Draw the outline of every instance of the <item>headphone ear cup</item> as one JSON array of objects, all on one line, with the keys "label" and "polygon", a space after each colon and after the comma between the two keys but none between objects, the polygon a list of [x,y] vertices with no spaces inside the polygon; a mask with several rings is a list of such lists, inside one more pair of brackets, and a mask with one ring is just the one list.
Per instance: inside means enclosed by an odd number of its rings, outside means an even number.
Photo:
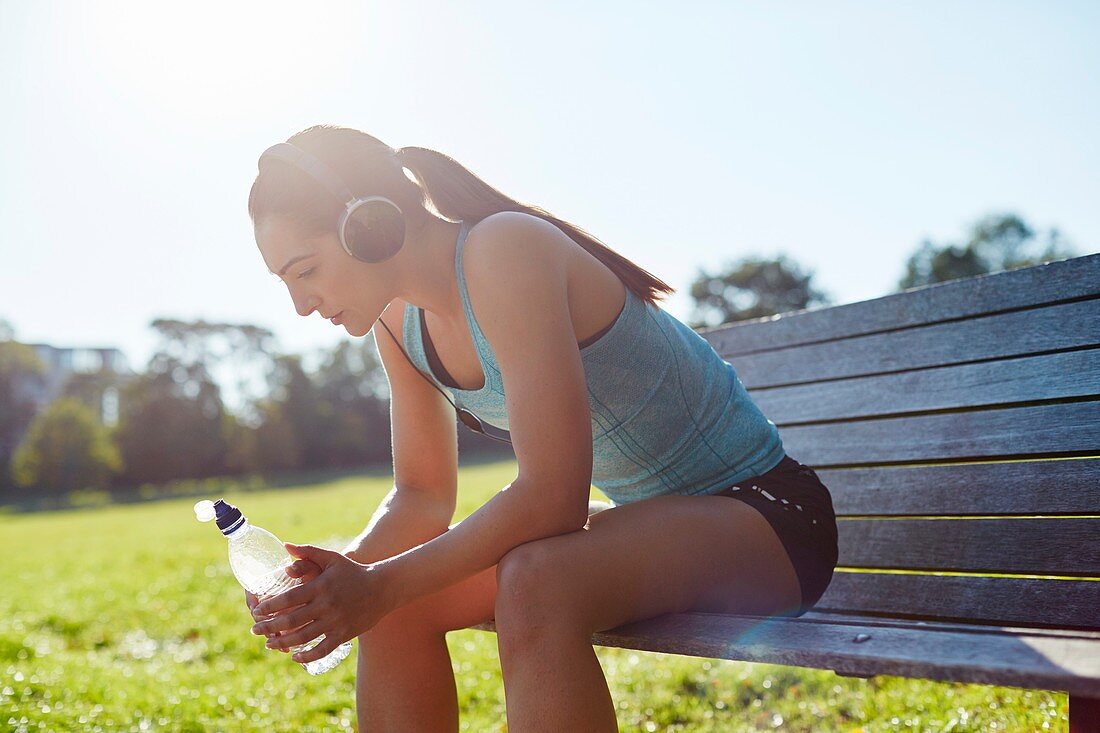
[{"label": "headphone ear cup", "polygon": [[344,225],[344,240],[350,255],[361,261],[371,263],[380,263],[393,257],[403,246],[405,234],[405,220],[400,211],[392,205],[373,202],[357,207],[348,217]]}]

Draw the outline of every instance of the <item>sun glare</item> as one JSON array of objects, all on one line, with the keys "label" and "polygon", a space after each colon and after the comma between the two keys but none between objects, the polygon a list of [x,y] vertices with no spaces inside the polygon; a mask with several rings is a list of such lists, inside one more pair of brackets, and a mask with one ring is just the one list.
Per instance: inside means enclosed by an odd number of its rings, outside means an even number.
[{"label": "sun glare", "polygon": [[305,6],[282,3],[204,3],[183,4],[132,3],[112,8],[103,4],[85,5],[66,16],[71,26],[70,40],[77,44],[92,68],[83,70],[104,80],[124,99],[148,108],[149,104],[187,119],[207,119],[213,114],[251,115],[274,106],[308,104],[319,75],[329,71],[336,77],[350,68],[344,35],[356,26],[366,29],[365,11],[354,9],[361,6]]}]

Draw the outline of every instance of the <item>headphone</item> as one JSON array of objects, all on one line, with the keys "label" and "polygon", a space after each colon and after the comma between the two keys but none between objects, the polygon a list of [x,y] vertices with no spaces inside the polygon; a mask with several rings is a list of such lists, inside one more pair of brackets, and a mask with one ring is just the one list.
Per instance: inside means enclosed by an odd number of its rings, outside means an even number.
[{"label": "headphone", "polygon": [[[391,200],[379,195],[362,197],[356,196],[332,169],[310,153],[290,143],[274,144],[259,157],[258,166],[261,170],[265,160],[276,159],[291,165],[309,175],[342,202],[345,208],[338,220],[337,229],[340,244],[346,253],[357,260],[372,264],[384,262],[398,253],[403,246],[406,226],[403,211]],[[419,375],[444,396],[454,409],[460,422],[473,431],[499,441],[511,444],[509,432],[485,423],[465,407],[459,408],[434,381],[417,368],[400,343],[380,317],[377,322],[387,331],[402,353]]]},{"label": "headphone", "polygon": [[358,260],[374,264],[384,262],[398,253],[403,246],[405,231],[405,220],[401,209],[391,200],[382,196],[357,197],[332,170],[313,155],[290,143],[278,143],[267,149],[260,157],[258,168],[267,159],[278,159],[295,167],[308,174],[341,201],[345,206],[337,225],[339,240],[346,253]]}]

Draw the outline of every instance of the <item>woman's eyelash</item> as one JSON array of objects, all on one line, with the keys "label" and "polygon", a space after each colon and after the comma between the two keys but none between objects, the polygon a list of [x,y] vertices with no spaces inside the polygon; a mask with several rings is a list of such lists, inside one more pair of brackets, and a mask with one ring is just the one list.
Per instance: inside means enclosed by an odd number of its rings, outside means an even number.
[{"label": "woman's eyelash", "polygon": [[315,268],[310,267],[298,274],[298,279],[303,279],[309,275],[313,272]]}]

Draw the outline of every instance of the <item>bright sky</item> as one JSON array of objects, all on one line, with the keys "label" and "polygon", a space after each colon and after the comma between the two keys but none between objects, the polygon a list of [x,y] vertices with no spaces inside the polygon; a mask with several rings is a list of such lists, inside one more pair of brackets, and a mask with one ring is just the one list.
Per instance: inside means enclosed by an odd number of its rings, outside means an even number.
[{"label": "bright sky", "polygon": [[742,255],[786,253],[816,272],[816,282],[841,304],[891,293],[907,256],[923,238],[958,241],[976,218],[995,211],[1014,211],[1039,230],[1056,225],[1082,255],[1100,250],[1100,4],[1093,2],[627,2],[261,2],[43,2],[0,0],[0,318],[11,321],[20,340],[66,346],[117,346],[141,369],[156,345],[149,323],[157,317],[255,323],[275,330],[285,350],[306,351],[347,336],[318,315],[298,318],[283,285],[268,274],[255,247],[245,205],[260,151],[312,123],[356,126],[395,147],[414,145],[445,151],[501,191],[570,220],[680,290],[664,307],[686,321],[691,305],[686,290],[700,267],[714,270]]}]

